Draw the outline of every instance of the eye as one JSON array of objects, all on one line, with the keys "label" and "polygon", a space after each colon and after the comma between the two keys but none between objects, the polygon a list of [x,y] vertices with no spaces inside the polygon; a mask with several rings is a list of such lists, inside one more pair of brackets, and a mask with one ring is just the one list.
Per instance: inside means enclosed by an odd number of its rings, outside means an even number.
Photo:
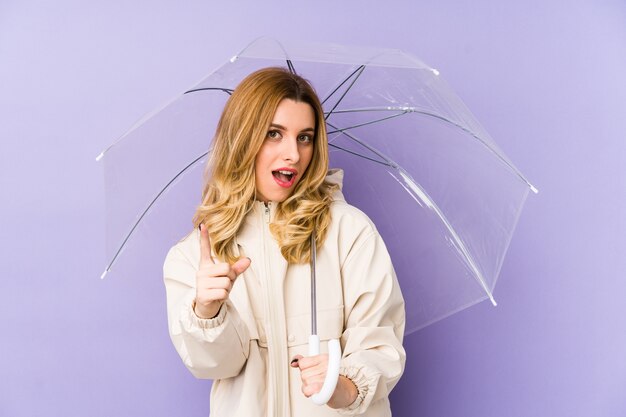
[{"label": "eye", "polygon": [[281,135],[279,131],[277,130],[269,130],[267,134],[267,138],[272,139],[280,139],[281,137]]},{"label": "eye", "polygon": [[299,136],[298,135],[298,140],[300,143],[307,144],[311,143],[313,140],[312,136],[307,134],[303,134]]}]

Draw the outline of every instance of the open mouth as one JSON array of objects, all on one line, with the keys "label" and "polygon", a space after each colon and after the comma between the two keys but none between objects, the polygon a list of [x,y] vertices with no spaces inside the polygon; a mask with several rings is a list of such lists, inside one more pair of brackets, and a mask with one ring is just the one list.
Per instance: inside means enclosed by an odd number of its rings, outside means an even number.
[{"label": "open mouth", "polygon": [[296,172],[291,170],[277,170],[271,172],[275,180],[280,186],[285,187],[290,187],[294,183],[296,176]]}]

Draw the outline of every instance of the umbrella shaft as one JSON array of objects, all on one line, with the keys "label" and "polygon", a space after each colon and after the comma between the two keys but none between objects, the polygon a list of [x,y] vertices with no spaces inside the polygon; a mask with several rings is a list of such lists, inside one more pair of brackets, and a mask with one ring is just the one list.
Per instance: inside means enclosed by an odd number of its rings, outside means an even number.
[{"label": "umbrella shaft", "polygon": [[315,269],[316,259],[316,252],[315,233],[313,232],[310,239],[311,251],[311,267],[310,265],[311,273],[311,334],[316,336],[317,332],[316,307],[316,273]]}]

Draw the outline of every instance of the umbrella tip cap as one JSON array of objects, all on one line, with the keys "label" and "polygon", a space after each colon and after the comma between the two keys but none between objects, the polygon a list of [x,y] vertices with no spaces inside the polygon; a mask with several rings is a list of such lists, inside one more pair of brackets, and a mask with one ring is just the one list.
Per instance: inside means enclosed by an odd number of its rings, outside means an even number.
[{"label": "umbrella tip cap", "polygon": [[109,269],[107,269],[101,274],[100,279],[103,280],[105,278],[109,271]]},{"label": "umbrella tip cap", "polygon": [[531,191],[535,194],[539,194],[537,193],[539,192],[537,188],[531,184],[530,187]]},{"label": "umbrella tip cap", "polygon": [[103,157],[104,156],[104,152],[102,152],[96,157],[96,161],[100,161]]},{"label": "umbrella tip cap", "polygon": [[494,307],[498,306],[497,305],[497,303],[494,298],[493,295],[489,294],[489,297],[491,302]]}]

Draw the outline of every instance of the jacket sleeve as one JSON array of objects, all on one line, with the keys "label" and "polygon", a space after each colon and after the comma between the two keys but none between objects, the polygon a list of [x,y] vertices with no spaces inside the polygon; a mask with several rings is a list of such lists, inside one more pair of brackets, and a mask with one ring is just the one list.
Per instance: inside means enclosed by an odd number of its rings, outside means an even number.
[{"label": "jacket sleeve", "polygon": [[249,354],[249,333],[245,324],[241,319],[234,305],[228,299],[222,306],[217,316],[211,319],[202,319],[196,316],[192,307],[195,296],[195,289],[197,262],[192,262],[178,244],[169,251],[164,264],[164,281],[166,289],[169,333],[175,348],[186,366],[195,377],[206,379],[222,379],[238,375],[245,363]]},{"label": "jacket sleeve", "polygon": [[406,355],[402,345],[405,323],[404,303],[396,276],[389,255],[382,239],[376,230],[371,229],[356,240],[342,267],[342,277],[344,284],[344,300],[345,330],[342,336],[342,343],[344,349],[340,373],[354,382],[358,389],[358,396],[354,403],[338,412],[349,415],[364,413],[376,401],[387,401],[388,395],[403,373]]}]

